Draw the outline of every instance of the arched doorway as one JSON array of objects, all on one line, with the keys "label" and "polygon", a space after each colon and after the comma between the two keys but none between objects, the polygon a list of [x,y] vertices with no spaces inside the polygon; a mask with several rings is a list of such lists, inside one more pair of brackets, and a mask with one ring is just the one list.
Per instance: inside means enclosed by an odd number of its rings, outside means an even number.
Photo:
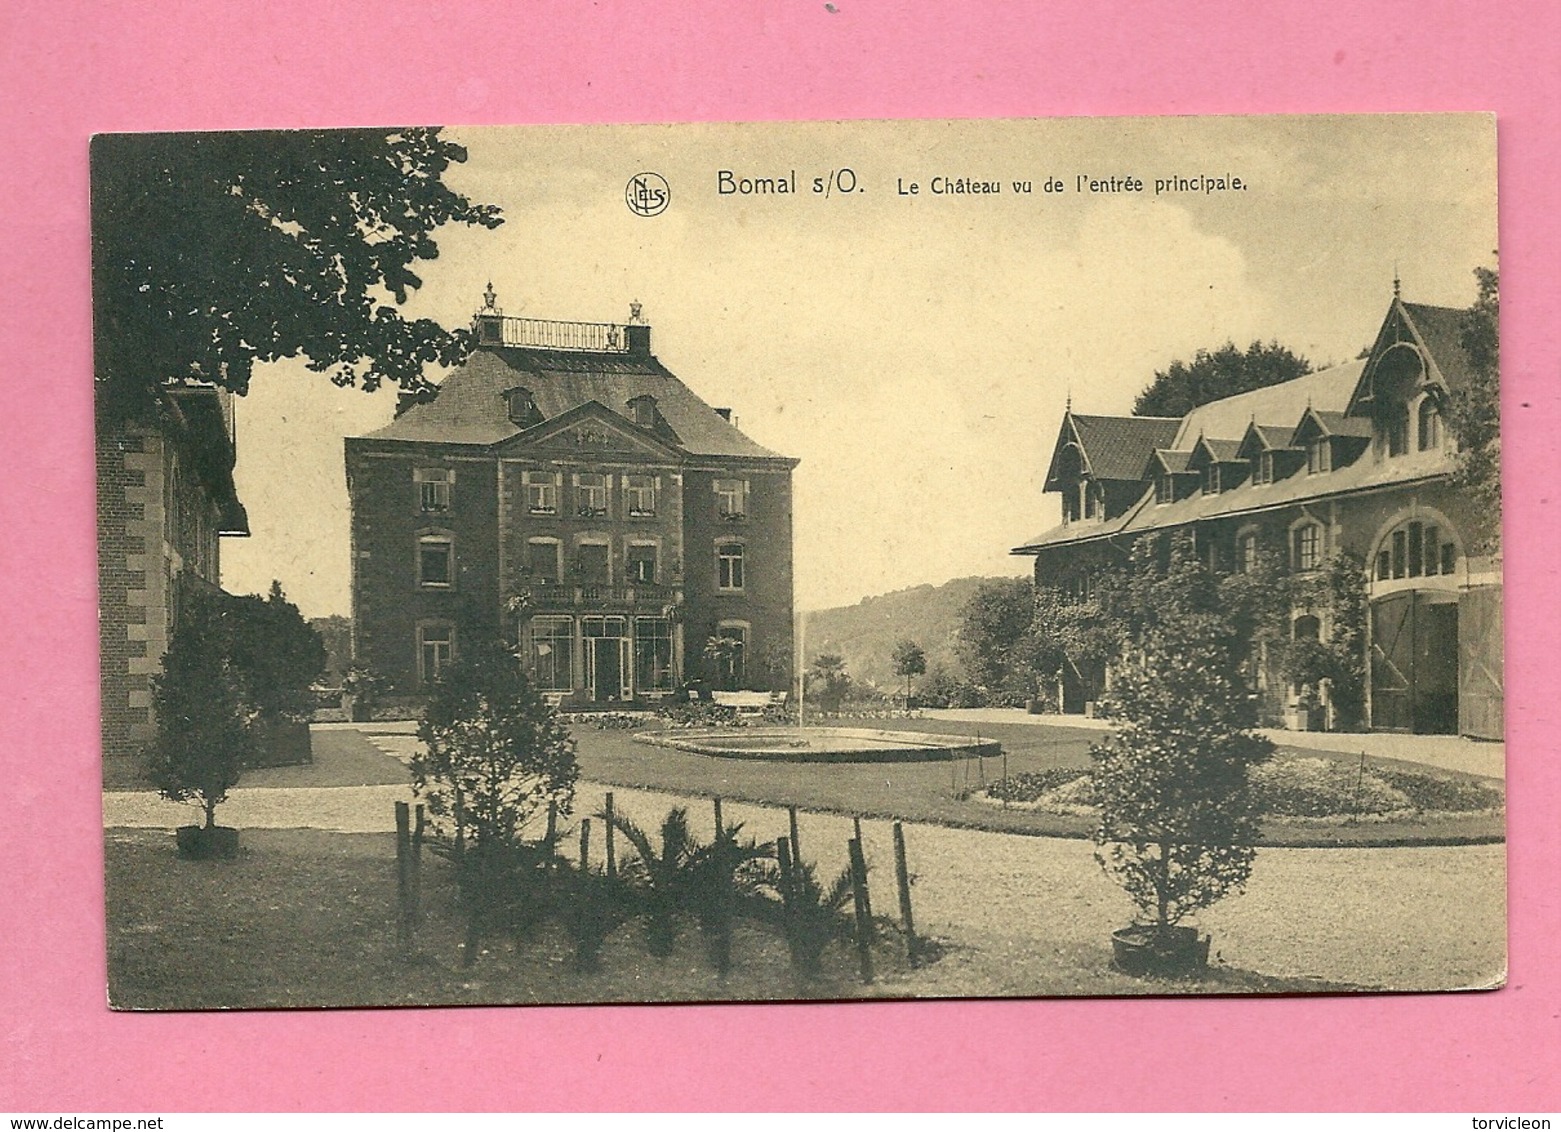
[{"label": "arched doorway", "polygon": [[1459,576],[1464,558],[1452,528],[1440,515],[1420,514],[1400,521],[1379,540],[1372,562],[1370,584],[1370,674],[1371,722],[1374,729],[1430,734],[1456,734],[1459,729],[1459,661],[1460,655]]}]

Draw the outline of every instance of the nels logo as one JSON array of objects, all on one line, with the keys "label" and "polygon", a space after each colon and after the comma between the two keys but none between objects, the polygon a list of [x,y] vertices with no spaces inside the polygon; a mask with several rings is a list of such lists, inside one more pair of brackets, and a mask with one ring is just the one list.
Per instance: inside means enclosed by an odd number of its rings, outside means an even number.
[{"label": "nels logo", "polygon": [[663,177],[653,172],[640,172],[630,178],[625,190],[625,198],[629,209],[639,216],[648,217],[655,216],[666,210],[670,202],[670,187]]}]

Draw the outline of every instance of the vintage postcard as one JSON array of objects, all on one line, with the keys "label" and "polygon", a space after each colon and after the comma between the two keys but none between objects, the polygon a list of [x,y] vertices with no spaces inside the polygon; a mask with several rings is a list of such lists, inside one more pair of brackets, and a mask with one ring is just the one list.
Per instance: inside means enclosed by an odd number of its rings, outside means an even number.
[{"label": "vintage postcard", "polygon": [[97,136],[91,160],[109,1000],[122,1009],[1084,995],[1337,993],[1492,989],[1506,978],[1505,831],[1495,119],[1441,115],[403,129]]}]

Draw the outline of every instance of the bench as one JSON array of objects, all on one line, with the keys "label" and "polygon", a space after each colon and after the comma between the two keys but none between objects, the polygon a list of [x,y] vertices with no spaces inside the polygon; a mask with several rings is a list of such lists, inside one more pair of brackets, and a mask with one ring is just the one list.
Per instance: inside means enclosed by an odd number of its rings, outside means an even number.
[{"label": "bench", "polygon": [[712,691],[712,701],[718,705],[733,708],[739,716],[762,716],[768,709],[782,707],[786,704],[788,692],[734,691]]}]

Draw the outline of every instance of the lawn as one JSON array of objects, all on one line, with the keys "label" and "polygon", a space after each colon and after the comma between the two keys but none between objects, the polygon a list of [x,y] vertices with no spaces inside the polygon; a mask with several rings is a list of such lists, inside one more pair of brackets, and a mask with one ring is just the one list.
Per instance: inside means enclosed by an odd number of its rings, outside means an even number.
[{"label": "lawn", "polygon": [[706,966],[696,929],[685,926],[674,955],[661,961],[646,954],[638,925],[624,925],[608,940],[598,974],[575,972],[569,940],[551,927],[525,940],[489,939],[472,967],[461,966],[460,925],[449,871],[439,857],[424,855],[424,915],[414,953],[405,955],[396,942],[394,841],[390,835],[329,833],[312,830],[244,830],[239,858],[219,863],[178,860],[168,832],[111,828],[106,835],[109,998],[118,1009],[277,1008],[465,1004],[806,1000],[925,996],[1336,992],[1357,988],[1307,977],[1273,977],[1217,964],[1200,980],[1137,980],[1111,970],[1105,938],[1083,940],[1065,923],[1040,947],[1026,936],[980,930],[965,938],[939,940],[943,958],[919,969],[909,969],[892,938],[876,948],[877,981],[868,987],[858,979],[853,955],[844,944],[830,950],[823,976],[804,982],[792,971],[783,942],[767,928],[743,924],[735,937],[735,968],[723,978]]},{"label": "lawn", "polygon": [[[861,764],[813,763],[802,765],[708,756],[634,742],[631,731],[597,731],[584,726],[575,730],[583,778],[601,783],[798,807],[803,809],[1044,836],[1088,837],[1094,825],[1091,817],[1003,807],[973,798],[974,793],[1003,775],[1003,759]],[[1350,846],[1482,843],[1504,839],[1504,821],[1498,813],[1322,826],[1277,820],[1266,822],[1261,844],[1277,846]],[[1010,775],[1089,766],[1089,745],[1102,737],[1100,731],[1024,724],[978,725],[930,718],[904,721],[905,729],[998,739],[1007,755],[1007,770]],[[1318,752],[1280,748],[1286,753],[1316,757]],[[891,730],[896,721],[881,724]]]}]

